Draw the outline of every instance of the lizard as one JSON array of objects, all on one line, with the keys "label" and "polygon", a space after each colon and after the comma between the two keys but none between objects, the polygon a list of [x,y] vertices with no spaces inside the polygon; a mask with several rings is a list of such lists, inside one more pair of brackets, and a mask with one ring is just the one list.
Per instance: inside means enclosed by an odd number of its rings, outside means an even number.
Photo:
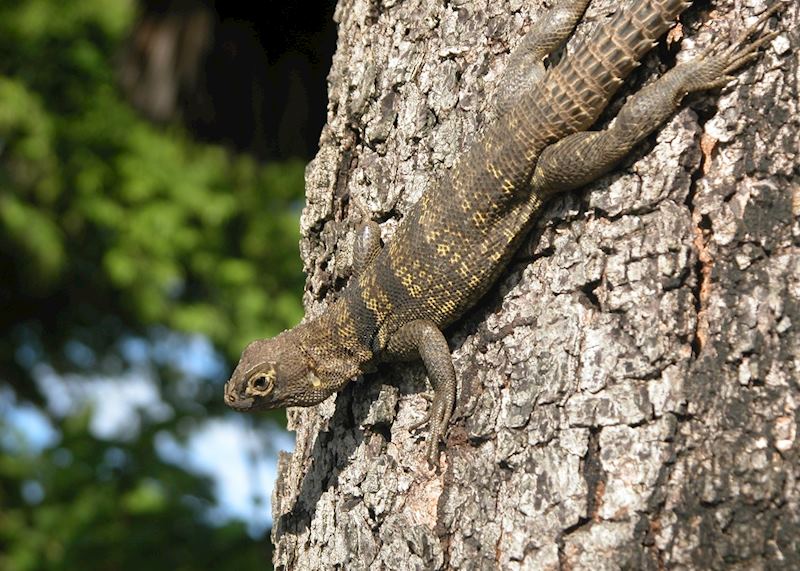
[{"label": "lizard", "polygon": [[512,54],[496,100],[494,120],[446,174],[414,204],[386,245],[381,245],[380,226],[372,220],[360,225],[353,252],[353,275],[339,296],[318,315],[272,338],[253,341],[245,349],[223,392],[226,404],[239,412],[318,404],[361,375],[374,372],[380,362],[422,360],[434,392],[427,414],[411,430],[430,424],[425,457],[435,466],[456,403],[457,379],[444,330],[490,289],[549,198],[559,193],[576,189],[609,172],[632,148],[656,130],[678,109],[686,94],[724,87],[734,79],[732,74],[758,57],[761,49],[780,32],[765,32],[767,21],[785,5],[780,1],[769,8],[733,42],[717,42],[696,58],[677,65],[628,98],[610,125],[602,130],[589,130],[623,82],[690,2],[682,0],[632,0],[558,63],[545,70],[543,59],[566,42],[588,6],[589,0],[559,0],[529,31]]}]

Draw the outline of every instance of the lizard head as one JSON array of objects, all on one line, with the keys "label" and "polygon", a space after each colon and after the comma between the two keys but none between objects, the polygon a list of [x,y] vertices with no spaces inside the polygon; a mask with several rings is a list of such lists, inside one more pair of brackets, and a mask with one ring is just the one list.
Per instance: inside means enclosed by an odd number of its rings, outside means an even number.
[{"label": "lizard head", "polygon": [[285,332],[274,338],[254,341],[245,348],[237,366],[225,386],[225,402],[230,407],[241,412],[265,410],[289,406],[311,406],[323,401],[334,391],[320,377],[307,356],[293,338],[292,331]]}]

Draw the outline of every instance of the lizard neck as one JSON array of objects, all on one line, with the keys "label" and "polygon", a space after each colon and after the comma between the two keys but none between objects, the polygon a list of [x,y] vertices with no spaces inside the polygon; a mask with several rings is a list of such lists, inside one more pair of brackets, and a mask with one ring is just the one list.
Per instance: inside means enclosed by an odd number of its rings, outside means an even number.
[{"label": "lizard neck", "polygon": [[358,375],[374,370],[374,356],[369,344],[369,323],[363,323],[361,312],[355,311],[354,297],[347,289],[338,299],[326,308],[322,314],[298,326],[300,349],[308,358],[311,367],[326,383],[340,387]]}]

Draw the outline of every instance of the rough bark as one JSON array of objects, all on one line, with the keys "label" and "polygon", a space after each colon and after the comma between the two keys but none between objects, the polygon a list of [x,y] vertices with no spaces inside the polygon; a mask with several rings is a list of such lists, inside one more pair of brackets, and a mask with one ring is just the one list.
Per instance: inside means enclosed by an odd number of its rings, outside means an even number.
[{"label": "rough bark", "polygon": [[[800,568],[800,463],[797,440],[800,370],[800,111],[798,107],[800,10],[794,4],[783,17],[789,28],[733,88],[691,99],[688,105],[612,174],[549,205],[523,249],[488,296],[448,333],[461,388],[441,470],[429,471],[424,458],[424,433],[407,430],[426,410],[424,374],[420,366],[385,367],[314,409],[290,411],[290,428],[297,431],[297,450],[282,457],[274,504],[275,566],[286,569],[523,569]],[[313,314],[347,282],[359,204],[382,224],[384,239],[390,240],[399,219],[488,121],[491,93],[512,49],[544,4],[519,0],[342,0],[338,8],[339,43],[330,77],[329,113],[318,156],[308,168],[302,251],[309,277],[306,302]],[[621,95],[631,92],[676,59],[692,56],[712,39],[741,29],[741,20],[764,9],[766,1],[723,0],[690,8],[678,29],[649,56]],[[614,9],[614,1],[594,1],[578,31],[579,38]]]}]

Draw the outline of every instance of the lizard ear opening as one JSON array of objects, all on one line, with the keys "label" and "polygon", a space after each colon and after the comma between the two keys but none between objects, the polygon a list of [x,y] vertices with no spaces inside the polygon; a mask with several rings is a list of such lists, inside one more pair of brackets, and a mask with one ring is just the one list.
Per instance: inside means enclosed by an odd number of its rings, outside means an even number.
[{"label": "lizard ear opening", "polygon": [[307,378],[313,388],[318,388],[322,386],[322,380],[312,371],[308,371]]}]

